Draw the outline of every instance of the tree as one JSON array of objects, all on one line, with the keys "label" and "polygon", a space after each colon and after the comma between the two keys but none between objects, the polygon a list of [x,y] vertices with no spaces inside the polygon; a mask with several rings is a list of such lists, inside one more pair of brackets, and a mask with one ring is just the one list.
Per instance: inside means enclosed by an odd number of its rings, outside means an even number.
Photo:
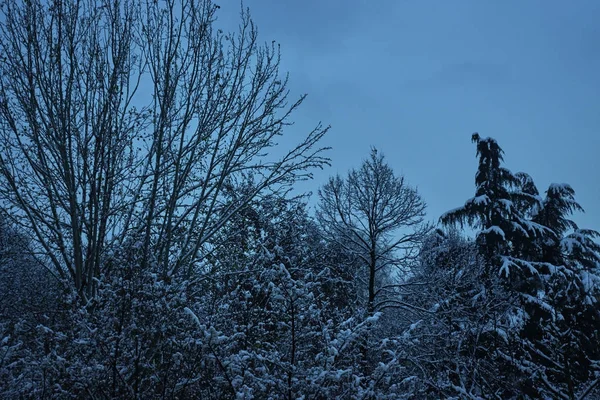
[{"label": "tree", "polygon": [[48,325],[52,325],[59,317],[55,300],[61,289],[57,281],[32,254],[29,239],[15,227],[0,208],[0,395],[7,398],[17,398],[23,393],[21,384],[25,381],[31,382],[32,374],[31,363],[38,363],[40,373],[44,370],[44,350],[48,343],[42,332]]},{"label": "tree", "polygon": [[341,246],[360,260],[362,270],[356,278],[366,277],[367,294],[364,306],[370,316],[377,311],[392,307],[402,307],[407,305],[397,298],[398,290],[405,285],[403,281],[411,262],[415,260],[419,246],[429,229],[424,220],[426,206],[416,189],[408,185],[403,177],[396,177],[392,169],[384,160],[384,156],[373,148],[369,158],[363,162],[358,170],[351,170],[344,180],[340,176],[332,177],[319,191],[319,207],[317,217],[327,237]]},{"label": "tree", "polygon": [[[154,1],[150,0],[82,1],[2,1],[0,5],[0,202],[10,208],[7,214],[30,244],[36,262],[58,276],[68,289],[52,298],[54,320],[44,317],[23,335],[22,320],[2,331],[0,350],[11,368],[2,370],[10,377],[6,396],[124,398],[194,397],[217,367],[209,347],[195,336],[194,327],[184,310],[197,304],[210,309],[213,291],[203,291],[220,277],[213,275],[211,256],[226,245],[224,231],[238,222],[243,226],[254,218],[248,205],[265,194],[283,194],[297,180],[309,178],[312,170],[328,164],[318,143],[327,130],[319,124],[288,149],[275,146],[304,97],[289,102],[286,76],[279,72],[280,52],[276,43],[262,44],[247,10],[242,10],[239,31],[225,34],[214,27],[218,6],[208,0]],[[256,245],[244,237],[239,247]],[[218,265],[234,268],[223,256]],[[211,315],[201,315],[202,322],[210,325]],[[251,183],[231,196],[245,181]],[[230,276],[221,268],[225,283]]]},{"label": "tree", "polygon": [[474,241],[463,237],[460,231],[452,229],[447,232],[438,229],[428,237],[424,243],[413,280],[427,283],[426,289],[415,292],[410,301],[432,311],[429,315],[420,316],[410,324],[404,335],[408,343],[407,351],[411,356],[420,384],[415,387],[415,394],[420,398],[499,398],[500,394],[506,397],[514,388],[511,377],[493,354],[494,341],[488,340],[489,331],[496,327],[490,320],[489,316],[510,306],[509,299],[501,288],[486,289],[481,281],[485,273],[485,265]]},{"label": "tree", "polygon": [[600,236],[596,231],[580,228],[569,216],[576,211],[583,212],[583,208],[576,202],[574,189],[566,184],[552,184],[548,189],[540,209],[533,215],[533,220],[548,228],[553,233],[540,240],[532,240],[534,252],[531,258],[548,264],[555,272],[549,276],[543,287],[543,295],[552,307],[549,313],[547,308],[539,310],[529,306],[532,317],[524,330],[522,337],[528,351],[527,360],[537,364],[539,386],[555,397],[569,399],[582,398],[582,393],[591,393],[598,384],[598,380],[600,353],[596,345],[600,340],[597,328],[600,323],[600,245],[593,240]]},{"label": "tree", "polygon": [[[478,252],[482,256],[481,291],[471,298],[473,304],[480,303],[482,299],[495,306],[491,308],[480,307],[478,321],[476,345],[473,353],[476,360],[491,364],[491,371],[501,371],[503,380],[490,385],[490,381],[481,380],[481,373],[472,386],[478,395],[485,393],[489,396],[500,393],[504,396],[519,393],[532,397],[573,399],[592,391],[598,383],[596,376],[598,353],[594,345],[598,340],[596,327],[599,320],[597,289],[600,255],[600,247],[592,240],[599,235],[595,231],[579,229],[569,217],[570,213],[583,210],[574,199],[574,191],[567,185],[551,185],[545,199],[541,199],[532,179],[524,173],[513,174],[501,165],[503,152],[495,140],[474,134],[472,139],[477,145],[479,167],[476,176],[476,195],[461,207],[442,215],[441,222],[447,225],[468,223],[481,230],[477,233]],[[488,354],[477,353],[480,348],[486,348]]]},{"label": "tree", "polygon": [[[280,76],[278,45],[261,45],[248,11],[243,10],[238,34],[226,34],[213,27],[218,7],[209,0],[166,1],[130,0],[91,2],[4,0],[0,14],[0,199],[11,207],[11,216],[35,241],[37,255],[74,288],[81,298],[88,300],[95,296],[100,275],[111,272],[105,256],[130,240],[141,245],[138,263],[158,272],[164,279],[201,273],[196,263],[224,224],[258,194],[268,189],[276,190],[310,176],[310,169],[328,163],[317,144],[328,128],[318,126],[279,158],[267,156],[304,97],[288,104],[287,77]],[[225,185],[250,175],[256,179],[255,190],[225,207],[221,199]]]},{"label": "tree", "polygon": [[[481,252],[487,258],[490,268],[496,268],[498,273],[509,276],[512,259],[507,258],[512,251],[529,238],[543,234],[547,229],[540,225],[528,220],[522,210],[533,207],[540,202],[536,192],[531,191],[530,178],[524,173],[515,174],[501,165],[503,158],[503,151],[493,138],[481,138],[476,132],[472,136],[472,140],[477,146],[477,155],[479,159],[479,165],[475,178],[476,192],[474,197],[466,201],[464,206],[450,211],[441,216],[440,223],[449,226],[459,223],[462,227],[465,223],[482,230],[477,234],[477,239]],[[521,190],[524,182],[527,190]],[[497,272],[490,270],[492,274]]]}]

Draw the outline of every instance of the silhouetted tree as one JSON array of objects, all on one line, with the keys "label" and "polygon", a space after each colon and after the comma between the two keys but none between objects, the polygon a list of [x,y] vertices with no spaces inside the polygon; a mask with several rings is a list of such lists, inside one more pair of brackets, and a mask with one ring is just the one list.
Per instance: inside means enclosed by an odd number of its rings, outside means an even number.
[{"label": "silhouetted tree", "polygon": [[396,297],[398,289],[403,287],[402,278],[418,254],[419,246],[430,228],[424,221],[426,205],[415,188],[408,185],[403,177],[397,177],[391,168],[385,161],[383,155],[372,149],[369,158],[363,162],[359,169],[352,169],[344,180],[340,176],[332,177],[319,191],[319,206],[317,217],[327,237],[336,242],[359,260],[363,269],[357,277],[366,277],[366,300],[364,305],[369,315],[389,307],[402,307],[407,306]]},{"label": "silhouetted tree", "polygon": [[[285,186],[310,175],[310,168],[323,166],[327,161],[316,145],[327,129],[318,126],[290,149],[278,151],[279,158],[267,156],[304,97],[288,105],[287,79],[279,73],[279,48],[275,44],[261,45],[248,12],[243,10],[238,34],[225,34],[213,27],[217,6],[209,0],[170,2],[131,0],[91,2],[5,0],[0,11],[0,197],[13,208],[12,218],[36,240],[37,252],[43,252],[63,279],[68,279],[82,298],[94,298],[97,280],[105,270],[104,256],[133,237],[142,244],[139,263],[160,273],[166,279],[178,274],[190,275],[214,235],[259,192]],[[254,191],[219,211],[225,184],[252,173],[257,181]]]}]

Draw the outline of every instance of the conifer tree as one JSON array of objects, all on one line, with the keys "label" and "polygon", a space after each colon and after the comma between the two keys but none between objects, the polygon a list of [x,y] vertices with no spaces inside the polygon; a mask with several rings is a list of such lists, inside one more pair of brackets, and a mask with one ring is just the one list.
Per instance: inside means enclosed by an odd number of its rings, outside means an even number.
[{"label": "conifer tree", "polygon": [[[481,253],[486,257],[489,268],[498,268],[498,273],[506,277],[511,274],[511,267],[522,268],[513,256],[520,244],[530,238],[542,235],[546,229],[537,223],[527,220],[521,210],[533,208],[539,203],[539,198],[531,187],[531,181],[526,174],[515,174],[501,165],[504,152],[495,140],[491,138],[482,139],[476,132],[472,137],[472,141],[477,144],[477,155],[479,159],[479,165],[475,178],[476,192],[474,197],[466,201],[464,206],[450,211],[443,215],[440,219],[444,225],[452,225],[459,223],[462,227],[466,222],[473,227],[481,229],[477,236],[477,240]],[[527,182],[527,190],[522,190],[522,181]]]},{"label": "conifer tree", "polygon": [[493,351],[486,356],[503,372],[505,383],[512,375],[516,392],[534,398],[577,398],[578,393],[590,392],[597,383],[594,379],[600,358],[594,344],[598,342],[598,329],[600,318],[598,303],[600,246],[593,240],[599,236],[596,231],[579,229],[568,215],[583,208],[574,200],[574,190],[568,185],[551,185],[544,200],[539,197],[539,193],[531,177],[523,173],[514,174],[502,166],[503,152],[495,140],[490,138],[481,139],[478,134],[473,134],[480,163],[476,177],[476,195],[461,207],[442,215],[441,222],[446,225],[467,223],[480,230],[477,234],[477,244],[484,261],[481,296],[477,295],[477,300],[494,298],[498,303],[506,304],[504,308],[481,317],[481,331],[490,345],[486,348]]},{"label": "conifer tree", "polygon": [[550,270],[544,289],[538,293],[538,297],[545,297],[551,308],[543,310],[530,310],[531,317],[522,333],[523,344],[528,351],[528,362],[535,362],[538,367],[537,374],[541,387],[555,396],[563,398],[576,398],[577,391],[593,389],[592,385],[585,386],[590,381],[595,385],[594,377],[599,368],[600,352],[597,345],[600,341],[598,330],[600,323],[599,293],[600,247],[594,240],[598,235],[597,231],[581,229],[568,217],[575,211],[583,212],[583,208],[575,201],[573,188],[565,184],[552,184],[547,191],[540,210],[533,219],[551,230],[551,235],[535,242],[538,259],[547,265]]}]

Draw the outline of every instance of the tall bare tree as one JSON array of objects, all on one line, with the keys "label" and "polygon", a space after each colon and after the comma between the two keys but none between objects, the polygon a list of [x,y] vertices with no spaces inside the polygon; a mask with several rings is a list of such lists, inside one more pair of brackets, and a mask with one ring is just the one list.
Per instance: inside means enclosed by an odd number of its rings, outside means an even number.
[{"label": "tall bare tree", "polygon": [[[129,243],[140,251],[140,266],[153,268],[167,279],[179,273],[189,276],[198,271],[198,262],[221,227],[251,199],[266,190],[275,190],[310,176],[310,169],[328,163],[317,143],[327,130],[319,125],[290,148],[278,151],[279,159],[268,155],[304,97],[288,104],[287,76],[279,74],[279,47],[275,44],[259,44],[255,27],[247,11],[242,9],[239,31],[230,35],[214,28],[217,6],[209,0],[123,0],[33,1],[2,0],[0,12],[0,200],[10,207],[12,217],[35,238],[38,254],[86,300],[95,296],[95,279],[109,271],[109,265],[103,261],[107,252]],[[234,203],[222,201],[222,187],[252,176],[256,189]]]},{"label": "tall bare tree", "polygon": [[382,155],[376,149],[372,149],[370,157],[364,161],[358,170],[352,169],[345,178],[338,176],[330,178],[328,182],[319,192],[320,203],[318,213],[318,218],[326,234],[359,259],[364,268],[362,276],[366,276],[367,296],[366,307],[369,314],[391,307],[403,307],[408,306],[397,297],[398,290],[408,285],[402,275],[417,255],[420,244],[430,228],[424,221],[426,205],[416,190],[405,182],[404,177],[397,177]]}]

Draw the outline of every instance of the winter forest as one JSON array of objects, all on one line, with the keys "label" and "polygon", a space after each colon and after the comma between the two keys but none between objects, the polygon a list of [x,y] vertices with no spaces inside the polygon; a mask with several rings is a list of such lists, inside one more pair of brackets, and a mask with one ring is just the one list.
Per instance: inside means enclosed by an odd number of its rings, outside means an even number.
[{"label": "winter forest", "polygon": [[247,9],[242,9],[237,32],[224,32],[214,26],[220,7],[209,0],[29,0],[0,1],[0,399],[599,399],[600,391],[600,235],[590,227],[576,225],[571,215],[584,211],[568,182],[538,188],[528,174],[509,169],[500,142],[476,133],[471,136],[473,158],[477,161],[472,196],[445,214],[431,216],[415,182],[390,168],[388,154],[371,147],[348,173],[330,177],[312,196],[297,194],[296,185],[330,164],[328,149],[320,143],[329,128],[318,123],[301,137],[290,138],[285,134],[304,98],[291,98],[277,43],[262,41]]}]

